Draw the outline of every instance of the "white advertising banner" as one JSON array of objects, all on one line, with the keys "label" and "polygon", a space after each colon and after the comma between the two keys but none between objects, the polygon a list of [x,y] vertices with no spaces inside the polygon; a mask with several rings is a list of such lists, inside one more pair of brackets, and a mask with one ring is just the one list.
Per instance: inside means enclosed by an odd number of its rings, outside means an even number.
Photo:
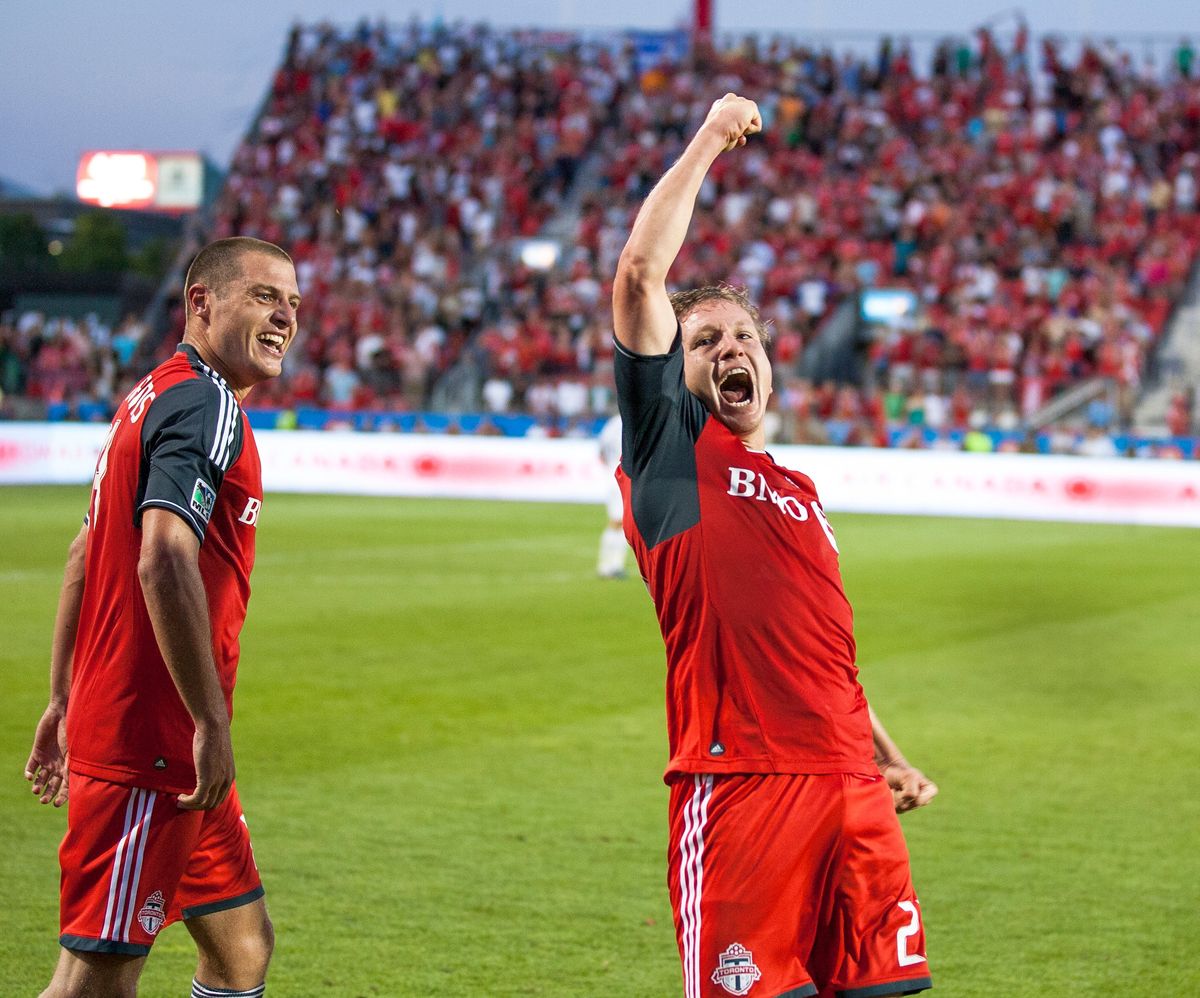
[{"label": "white advertising banner", "polygon": [[[1200,527],[1200,464],[1191,462],[918,451],[779,446],[771,449],[776,461],[810,475],[830,511],[960,516],[1190,526]],[[602,502],[611,472],[600,463],[595,441],[337,432],[257,431],[266,491],[579,502]],[[107,429],[103,425],[0,423],[0,485],[87,483]]]},{"label": "white advertising banner", "polygon": [[839,511],[1190,526],[1200,526],[1200,462],[1012,454],[985,454],[892,449],[786,447],[772,448],[772,455],[782,464],[802,470],[814,480],[826,508]]},{"label": "white advertising banner", "polygon": [[0,484],[64,484],[85,483],[92,477],[99,452],[108,428],[106,424],[0,422]]},{"label": "white advertising banner", "polygon": [[256,433],[263,464],[264,487],[269,491],[585,502],[600,502],[610,473],[601,462],[597,445],[591,440],[532,440],[521,438],[307,431]]}]

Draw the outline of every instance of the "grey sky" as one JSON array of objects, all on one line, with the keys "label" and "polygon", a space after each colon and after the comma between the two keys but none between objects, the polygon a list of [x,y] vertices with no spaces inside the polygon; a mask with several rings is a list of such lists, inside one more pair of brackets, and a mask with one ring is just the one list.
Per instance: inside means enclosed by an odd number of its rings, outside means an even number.
[{"label": "grey sky", "polygon": [[[6,0],[0,20],[0,176],[43,193],[73,189],[77,157],[87,149],[201,150],[223,167],[263,94],[273,68],[277,65],[288,27],[294,20],[351,22],[359,13],[401,22],[413,16],[543,27],[672,27],[687,20],[691,0],[604,0],[433,0],[356,6],[324,0],[211,0],[199,5],[140,0],[99,3],[94,0]],[[959,33],[1013,9],[990,0],[906,4],[880,0],[715,0],[718,32],[768,28],[790,33]],[[1140,55],[1152,34],[1162,46],[1184,35],[1200,40],[1200,5],[1172,0],[1063,0],[1052,13],[1030,7],[1027,19],[1035,35],[1050,31],[1117,37]]]}]

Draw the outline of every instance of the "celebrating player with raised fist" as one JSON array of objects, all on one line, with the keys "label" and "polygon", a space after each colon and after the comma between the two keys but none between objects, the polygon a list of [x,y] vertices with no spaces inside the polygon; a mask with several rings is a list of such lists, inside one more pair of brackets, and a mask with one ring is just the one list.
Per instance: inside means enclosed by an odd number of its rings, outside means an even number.
[{"label": "celebrating player with raised fist", "polygon": [[715,103],[694,138],[644,202],[620,259],[614,285],[617,388],[624,430],[618,476],[624,495],[624,527],[655,605],[666,646],[670,805],[669,882],[687,998],[832,996],[868,998],[915,993],[930,987],[921,913],[896,812],[927,804],[938,789],[904,759],[869,708],[858,679],[851,611],[842,587],[837,541],[812,481],[800,471],[779,465],[766,450],[764,419],[773,384],[766,329],[754,306],[739,289],[714,286],[668,294],[667,274],[684,241],[701,184],[718,155],[732,154],[763,126],[755,102],[729,93]]}]

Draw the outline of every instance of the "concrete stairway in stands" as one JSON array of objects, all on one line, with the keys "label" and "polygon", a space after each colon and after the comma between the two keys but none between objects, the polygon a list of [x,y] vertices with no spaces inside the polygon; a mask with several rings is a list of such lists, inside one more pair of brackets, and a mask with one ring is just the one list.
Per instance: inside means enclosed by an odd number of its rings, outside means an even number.
[{"label": "concrete stairway in stands", "polygon": [[[1135,407],[1134,424],[1141,432],[1166,434],[1166,414],[1172,395],[1190,385],[1200,395],[1200,264],[1194,269],[1182,302],[1175,312],[1153,364],[1153,380],[1148,383]],[[1193,426],[1193,433],[1199,428]]]}]

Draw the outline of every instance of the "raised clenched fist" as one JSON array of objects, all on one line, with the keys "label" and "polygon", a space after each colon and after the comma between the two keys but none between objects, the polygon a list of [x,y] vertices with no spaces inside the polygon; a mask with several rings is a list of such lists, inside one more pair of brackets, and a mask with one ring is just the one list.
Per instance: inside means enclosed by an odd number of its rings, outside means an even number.
[{"label": "raised clenched fist", "polygon": [[728,92],[725,96],[714,102],[706,118],[703,127],[717,132],[723,138],[723,151],[729,151],[745,144],[749,135],[759,132],[762,128],[761,117],[755,102]]}]

